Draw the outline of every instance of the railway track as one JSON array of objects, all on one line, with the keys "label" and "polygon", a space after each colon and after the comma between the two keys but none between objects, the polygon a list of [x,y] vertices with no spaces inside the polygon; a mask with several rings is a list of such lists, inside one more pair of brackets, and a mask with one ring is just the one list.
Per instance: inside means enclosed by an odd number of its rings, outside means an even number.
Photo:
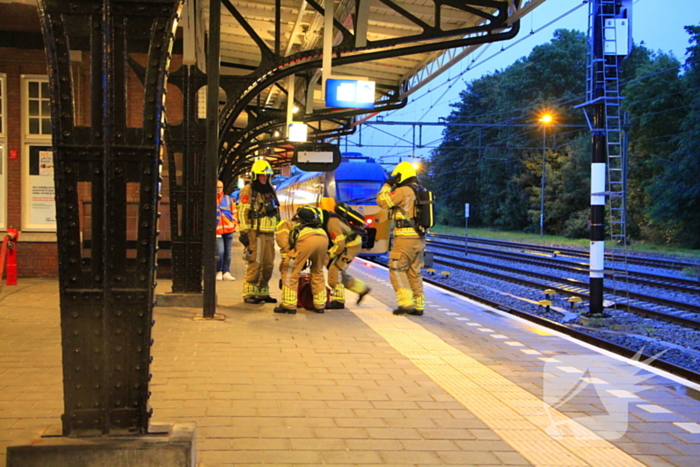
[{"label": "railway track", "polygon": [[[588,275],[588,262],[575,262],[559,257],[544,257],[513,251],[501,251],[488,248],[470,247],[468,253],[524,264],[555,269],[575,274]],[[696,280],[680,278],[659,274],[634,271],[625,271],[627,282],[641,286],[652,287],[675,291],[691,295],[700,296],[700,281]],[[464,252],[464,248],[455,244],[429,239],[428,246],[432,248]],[[624,272],[612,269],[612,273],[605,273],[605,279],[613,279],[615,275]],[[467,256],[466,261],[472,260]]]},{"label": "railway track", "polygon": [[574,338],[633,360],[648,362],[649,365],[694,382],[700,383],[700,373],[666,360],[661,356],[646,353],[642,350],[635,350],[623,345],[590,334],[583,330],[554,321],[523,310],[507,306],[483,297],[474,295],[452,286],[424,277],[425,281],[455,294],[466,297],[494,308],[525,319]]},{"label": "railway track", "polygon": [[[428,248],[434,255],[436,269],[453,270],[451,277],[458,279],[446,281],[423,276],[426,281],[474,300],[525,318],[597,346],[630,358],[639,352],[623,345],[630,342],[619,336],[643,336],[646,328],[669,329],[668,333],[661,333],[655,343],[665,349],[665,344],[678,347],[684,341],[672,340],[666,341],[663,335],[680,331],[695,335],[700,327],[700,281],[676,277],[681,269],[699,266],[693,263],[635,257],[626,280],[638,290],[625,293],[623,297],[613,296],[613,288],[605,287],[606,299],[617,303],[616,321],[620,318],[637,323],[630,331],[595,330],[578,325],[559,322],[560,318],[552,319],[554,314],[543,313],[543,308],[537,305],[539,299],[544,298],[544,289],[553,289],[557,296],[576,296],[588,302],[588,263],[577,259],[587,258],[588,252],[583,250],[568,250],[487,240],[483,242],[469,241],[468,255],[452,255],[448,252],[464,252],[463,236],[428,236]],[[654,366],[699,383],[700,375],[697,371],[697,363],[686,363],[693,358],[679,350],[680,354],[671,357],[672,352],[654,361]],[[473,285],[469,282],[460,285],[457,271],[489,278]],[[487,285],[490,278],[516,285],[510,291],[507,286]],[[681,347],[697,348],[692,343]],[[665,274],[656,270],[665,269],[670,272]],[[656,269],[651,271],[643,271],[643,267]],[[696,339],[686,335],[687,342]],[[559,298],[560,307],[567,307]],[[652,358],[652,355],[643,355],[644,359]],[[628,312],[620,315],[618,311]]]},{"label": "railway track", "polygon": [[[471,260],[466,265],[463,259],[442,255],[443,259],[435,258],[435,263],[448,267],[476,274],[485,275],[492,278],[532,288],[540,293],[546,289],[551,289],[562,295],[577,296],[584,300],[588,300],[587,282],[579,279],[555,277],[550,274],[545,274],[503,266],[497,266],[491,263]],[[690,304],[648,295],[636,293],[628,293],[629,300],[625,297],[608,297],[631,312],[681,325],[700,329],[700,307],[695,304]],[[605,290],[609,295],[614,291],[606,286]]]},{"label": "railway track", "polygon": [[[564,248],[540,245],[520,243],[471,237],[468,240],[468,245],[476,245],[489,246],[495,248],[502,248],[533,252],[544,253],[550,255],[562,256],[574,258],[588,258],[590,253],[586,249]],[[664,260],[652,258],[646,258],[634,255],[628,255],[627,260],[628,264],[646,267],[651,267],[676,271],[681,271],[685,269],[700,268],[700,262],[693,262],[670,260]],[[428,239],[447,240],[464,243],[465,237],[453,235],[433,234]],[[616,258],[612,255],[606,253],[605,257],[606,261],[612,261]]]}]

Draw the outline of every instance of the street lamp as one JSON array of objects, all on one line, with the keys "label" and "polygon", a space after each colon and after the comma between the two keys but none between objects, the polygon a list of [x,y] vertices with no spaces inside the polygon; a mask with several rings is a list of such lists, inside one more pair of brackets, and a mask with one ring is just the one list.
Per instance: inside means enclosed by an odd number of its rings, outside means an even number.
[{"label": "street lamp", "polygon": [[540,235],[544,235],[544,213],[545,191],[545,179],[546,157],[546,127],[553,122],[552,114],[546,113],[540,117],[539,121],[542,125],[543,142],[542,143],[542,161],[541,184],[540,216]]}]

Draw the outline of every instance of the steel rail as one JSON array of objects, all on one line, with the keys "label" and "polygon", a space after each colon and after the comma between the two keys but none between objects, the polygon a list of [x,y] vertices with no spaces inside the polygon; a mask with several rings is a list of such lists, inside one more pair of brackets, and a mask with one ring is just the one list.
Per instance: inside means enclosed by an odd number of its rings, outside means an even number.
[{"label": "steel rail", "polygon": [[[536,273],[531,271],[524,271],[520,269],[502,266],[495,266],[489,263],[471,260],[468,260],[472,263],[485,267],[495,268],[516,274],[524,275],[555,282],[573,287],[579,287],[584,288],[588,287],[588,283],[574,279],[566,278],[557,278],[547,274]],[[692,312],[700,315],[700,306],[657,297],[652,297],[647,295],[631,292],[626,292],[626,295],[633,299],[649,303],[662,305]],[[451,267],[461,268],[461,264],[440,260],[435,261]],[[606,287],[605,291],[614,296],[614,289]],[[462,258],[456,258],[446,255],[442,255],[450,258],[462,261]],[[625,302],[625,306],[634,306]],[[561,289],[565,291],[568,289]]]},{"label": "steel rail", "polygon": [[[568,280],[560,280],[554,279],[549,276],[535,274],[518,270],[517,274],[535,275],[553,281],[548,284],[537,283],[529,280],[505,275],[498,273],[475,268],[452,262],[435,259],[434,262],[476,274],[486,276],[540,290],[545,289],[552,289],[563,295],[577,296],[587,300],[589,299],[588,293],[583,291],[587,289],[588,284],[582,281]],[[685,326],[700,329],[700,321],[690,319],[640,307],[633,304],[624,304],[630,311]],[[581,291],[572,290],[571,287],[578,287]],[[493,267],[486,263],[482,263],[483,266]],[[560,285],[565,282],[564,286]]]},{"label": "steel rail", "polygon": [[[524,249],[546,252],[553,254],[554,252],[575,257],[588,258],[588,251],[583,249],[565,248],[505,241],[470,237],[468,241],[471,243],[476,243],[523,250]],[[700,262],[695,263],[682,261],[659,260],[650,258],[642,258],[635,256],[628,256],[627,261],[631,264],[677,270],[681,270],[687,268],[696,268],[700,267]],[[453,235],[433,234],[430,237],[448,239],[464,242],[465,237]],[[612,255],[606,255],[606,260],[612,260]]]},{"label": "steel rail", "polygon": [[[560,259],[538,256],[522,253],[475,247],[470,247],[469,252],[484,256],[498,258],[509,261],[517,261],[523,264],[529,264],[583,274],[588,274],[588,263],[581,262],[577,263],[567,262]],[[700,294],[700,282],[692,280],[633,271],[627,271],[628,281],[632,283],[645,286],[668,289],[689,294]],[[454,251],[464,251],[464,247],[449,243],[438,242],[428,239],[428,245]],[[606,278],[613,279],[613,274],[605,273]]]}]

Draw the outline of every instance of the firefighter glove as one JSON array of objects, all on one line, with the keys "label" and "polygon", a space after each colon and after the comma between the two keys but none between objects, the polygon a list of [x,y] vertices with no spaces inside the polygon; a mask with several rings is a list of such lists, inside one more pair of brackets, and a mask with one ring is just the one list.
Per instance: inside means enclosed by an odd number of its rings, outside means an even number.
[{"label": "firefighter glove", "polygon": [[387,184],[392,187],[396,186],[398,183],[398,179],[400,178],[400,174],[395,175],[391,176],[384,182]]},{"label": "firefighter glove", "polygon": [[246,247],[250,246],[249,245],[249,239],[248,232],[246,231],[240,232],[239,239],[240,243]]}]

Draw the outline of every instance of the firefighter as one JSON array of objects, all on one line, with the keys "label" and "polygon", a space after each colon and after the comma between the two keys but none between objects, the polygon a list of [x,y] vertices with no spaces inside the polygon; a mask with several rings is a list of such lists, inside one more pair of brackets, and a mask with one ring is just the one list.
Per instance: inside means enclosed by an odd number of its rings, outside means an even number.
[{"label": "firefighter", "polygon": [[308,206],[301,206],[292,220],[297,223],[288,235],[283,232],[285,223],[280,223],[277,238],[280,242],[280,248],[288,250],[282,273],[282,304],[273,309],[275,313],[284,313],[295,314],[298,300],[298,288],[300,272],[305,268],[307,261],[311,262],[310,272],[310,284],[313,297],[313,305],[315,313],[324,313],[327,299],[326,284],[323,269],[328,247],[328,238],[321,225],[321,209]]},{"label": "firefighter", "polygon": [[251,171],[252,182],[241,189],[239,207],[239,241],[245,246],[243,258],[247,265],[242,291],[244,303],[277,303],[276,299],[270,297],[269,288],[269,281],[272,275],[275,254],[274,247],[274,232],[279,219],[279,203],[274,188],[270,182],[273,172],[269,163],[262,159],[254,161]]},{"label": "firefighter", "polygon": [[408,314],[419,316],[423,314],[425,307],[425,302],[421,272],[424,262],[425,240],[416,227],[416,195],[414,191],[409,185],[417,183],[416,171],[410,162],[401,162],[396,167],[381,189],[377,197],[377,202],[380,207],[389,210],[389,217],[394,220],[393,242],[389,257],[390,279],[396,294],[398,307],[392,312],[396,315]]},{"label": "firefighter", "polygon": [[347,274],[346,270],[362,248],[362,240],[361,233],[365,229],[348,218],[348,206],[341,201],[335,204],[334,213],[324,211],[324,227],[329,238],[330,246],[328,253],[330,259],[328,270],[328,286],[332,289],[331,301],[326,309],[345,309],[345,292],[346,288],[358,294],[357,304],[359,305],[363,299],[371,290],[364,282]]},{"label": "firefighter", "polygon": [[289,219],[279,221],[275,231],[275,240],[280,250],[281,259],[279,267],[280,277],[279,287],[281,291],[283,287],[283,275],[287,269],[288,261],[288,254],[290,250],[289,237],[296,224],[293,220]]}]

